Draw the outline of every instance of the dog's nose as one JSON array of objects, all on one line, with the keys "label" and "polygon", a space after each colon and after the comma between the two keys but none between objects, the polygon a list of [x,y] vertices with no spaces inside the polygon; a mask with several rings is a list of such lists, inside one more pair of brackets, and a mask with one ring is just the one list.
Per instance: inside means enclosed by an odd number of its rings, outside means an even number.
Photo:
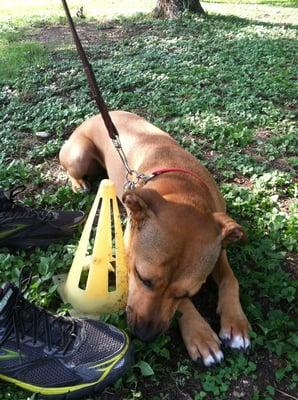
[{"label": "dog's nose", "polygon": [[133,308],[129,305],[126,307],[127,321],[130,331],[141,340],[145,342],[152,341],[163,332],[163,324],[158,322],[154,319],[146,319],[139,316],[135,313]]},{"label": "dog's nose", "polygon": [[141,320],[136,323],[132,330],[135,335],[141,340],[145,342],[153,341],[155,338],[161,334],[162,330],[156,323],[154,320]]}]

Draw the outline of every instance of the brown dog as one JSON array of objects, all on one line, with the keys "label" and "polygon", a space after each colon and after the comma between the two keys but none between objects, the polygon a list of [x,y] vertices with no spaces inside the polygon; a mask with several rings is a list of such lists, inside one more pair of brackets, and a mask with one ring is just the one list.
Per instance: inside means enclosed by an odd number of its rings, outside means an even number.
[{"label": "brown dog", "polygon": [[74,192],[88,187],[83,177],[97,175],[101,169],[105,168],[110,179],[115,182],[118,195],[126,206],[130,218],[125,234],[129,266],[129,290],[127,310],[128,323],[136,335],[145,341],[150,340],[167,329],[176,310],[180,310],[182,314],[179,320],[181,332],[190,357],[194,360],[201,358],[206,367],[223,359],[219,338],[195,308],[190,299],[200,288],[211,272],[219,288],[218,312],[221,319],[221,329],[219,335],[231,348],[246,349],[250,344],[248,334],[249,324],[239,301],[239,286],[227,259],[225,248],[226,244],[244,238],[243,228],[226,214],[225,203],[211,175],[191,154],[181,148],[169,135],[137,115],[121,111],[113,111],[111,117],[119,132],[121,142],[131,168],[146,175],[162,168],[181,168],[190,172],[173,171],[161,174],[135,190],[123,192],[123,186],[126,180],[126,171],[109,137],[101,117],[97,116],[91,118],[78,127],[61,149],[60,162],[69,174]]}]

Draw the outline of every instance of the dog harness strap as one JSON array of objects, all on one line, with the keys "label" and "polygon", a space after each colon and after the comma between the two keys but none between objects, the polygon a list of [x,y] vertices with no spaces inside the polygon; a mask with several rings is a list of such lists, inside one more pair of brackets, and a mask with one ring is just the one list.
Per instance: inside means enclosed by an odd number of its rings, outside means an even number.
[{"label": "dog harness strap", "polygon": [[209,191],[209,189],[205,182],[204,182],[200,176],[189,170],[184,169],[180,168],[163,168],[156,171],[155,171],[151,174],[148,177],[144,178],[145,183],[154,178],[165,173],[172,172],[177,172],[184,173],[190,175],[198,181]]}]

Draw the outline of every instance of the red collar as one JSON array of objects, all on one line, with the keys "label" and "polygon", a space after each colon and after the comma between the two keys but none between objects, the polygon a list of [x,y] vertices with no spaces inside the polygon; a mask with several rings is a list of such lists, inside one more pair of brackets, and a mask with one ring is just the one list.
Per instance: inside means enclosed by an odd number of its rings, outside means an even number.
[{"label": "red collar", "polygon": [[172,172],[178,172],[187,174],[193,177],[194,178],[209,191],[209,189],[207,185],[200,176],[189,170],[184,169],[180,168],[163,168],[158,170],[157,170],[152,173],[145,179],[145,183],[154,178],[165,173]]}]

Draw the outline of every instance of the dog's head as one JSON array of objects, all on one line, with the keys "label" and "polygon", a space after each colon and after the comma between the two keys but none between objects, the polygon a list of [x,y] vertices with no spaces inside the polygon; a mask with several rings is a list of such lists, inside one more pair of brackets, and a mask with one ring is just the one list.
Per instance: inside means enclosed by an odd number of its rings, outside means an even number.
[{"label": "dog's head", "polygon": [[123,202],[129,212],[130,222],[126,232],[126,244],[128,256],[129,272],[129,289],[127,309],[127,317],[130,328],[140,339],[147,341],[151,340],[168,328],[181,299],[193,296],[199,289],[214,267],[223,246],[230,242],[244,238],[244,233],[241,227],[225,213],[199,213],[194,207],[166,200],[155,191],[143,188],[132,192],[126,192],[123,196]]}]

